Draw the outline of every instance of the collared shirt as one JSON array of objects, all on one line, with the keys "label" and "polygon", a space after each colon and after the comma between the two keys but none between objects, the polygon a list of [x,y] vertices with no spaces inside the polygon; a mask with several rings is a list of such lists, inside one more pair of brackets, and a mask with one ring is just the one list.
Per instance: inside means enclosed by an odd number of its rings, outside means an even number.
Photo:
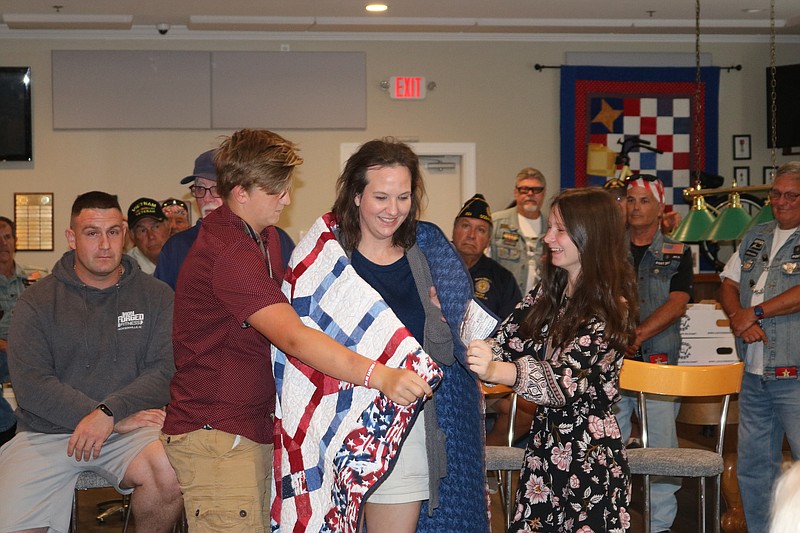
[{"label": "collared shirt", "polygon": [[132,249],[127,252],[127,256],[128,255],[135,259],[144,273],[151,275],[154,273],[156,266],[138,247],[134,246]]},{"label": "collared shirt", "polygon": [[9,278],[0,274],[0,309],[2,312],[0,319],[0,339],[7,339],[14,308],[19,297],[26,287],[31,283],[30,278],[32,274],[38,272],[41,278],[48,273],[40,269],[31,268],[15,263],[15,271],[12,277]]},{"label": "collared shirt", "polygon": [[275,386],[271,368],[270,341],[246,322],[253,313],[276,303],[289,303],[280,289],[283,272],[278,235],[273,226],[259,233],[271,262],[273,277],[258,243],[246,233],[244,221],[224,205],[205,217],[198,236],[181,268],[176,287],[173,338],[176,372],[171,384],[171,398],[163,431],[167,434],[181,434],[208,426],[232,434],[241,435],[260,443],[272,443],[275,402]]}]

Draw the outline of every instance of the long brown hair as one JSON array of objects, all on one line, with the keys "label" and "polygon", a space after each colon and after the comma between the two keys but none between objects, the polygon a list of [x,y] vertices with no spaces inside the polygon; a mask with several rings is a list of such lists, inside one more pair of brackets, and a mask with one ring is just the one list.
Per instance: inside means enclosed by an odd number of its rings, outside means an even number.
[{"label": "long brown hair", "polygon": [[362,145],[348,160],[342,173],[337,180],[336,186],[337,194],[332,210],[340,229],[339,241],[345,250],[351,251],[357,247],[361,239],[359,210],[355,203],[356,196],[362,194],[367,184],[367,171],[374,168],[404,166],[409,170],[411,177],[411,205],[408,215],[392,237],[392,244],[408,250],[416,241],[416,227],[425,194],[425,190],[417,156],[408,145],[388,137],[370,141]]},{"label": "long brown hair", "polygon": [[521,334],[540,342],[544,325],[549,324],[549,335],[554,347],[562,347],[575,338],[579,327],[586,325],[593,317],[605,323],[605,338],[613,348],[623,352],[635,339],[635,330],[638,313],[638,297],[635,274],[628,256],[628,245],[622,215],[611,195],[599,188],[567,189],[555,197],[551,206],[551,213],[558,211],[570,238],[580,253],[581,270],[572,296],[567,303],[563,316],[556,320],[567,283],[567,271],[552,264],[550,250],[546,245],[542,260],[541,296],[523,320]]}]

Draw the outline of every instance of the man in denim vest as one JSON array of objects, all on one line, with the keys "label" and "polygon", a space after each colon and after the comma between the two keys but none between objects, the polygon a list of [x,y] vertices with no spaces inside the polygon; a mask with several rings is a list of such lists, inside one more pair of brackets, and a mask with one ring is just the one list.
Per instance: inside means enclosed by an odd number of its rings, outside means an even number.
[{"label": "man in denim vest", "polygon": [[537,284],[540,278],[539,265],[543,250],[543,241],[539,238],[545,234],[547,217],[542,211],[546,190],[546,181],[544,175],[535,168],[527,167],[518,172],[515,182],[514,193],[515,206],[493,213],[493,232],[490,244],[490,256],[513,274],[523,296]]},{"label": "man in denim vest", "polygon": [[[689,247],[665,236],[661,231],[661,222],[664,212],[664,186],[655,176],[639,175],[636,179],[629,181],[626,194],[627,216],[631,255],[637,272],[640,311],[636,342],[628,349],[628,355],[653,364],[677,364],[681,345],[680,320],[685,312],[693,290],[692,258]],[[678,447],[675,419],[681,404],[675,397],[647,398],[648,427],[649,445],[663,449]],[[681,487],[678,478],[656,477],[651,487],[651,530],[655,532],[668,531],[677,513],[676,491]],[[636,395],[628,391],[621,391],[623,399],[614,407],[623,439],[627,440],[631,432],[631,415],[636,407]]]},{"label": "man in denim vest", "polygon": [[721,275],[720,301],[731,322],[739,356],[746,364],[739,401],[738,481],[749,532],[767,531],[772,488],[780,472],[783,438],[787,437],[794,459],[800,452],[800,384],[797,371],[800,364],[800,224],[800,160],[783,164],[778,170],[770,193],[771,207],[775,220],[755,227],[746,234],[736,254],[731,257]]}]

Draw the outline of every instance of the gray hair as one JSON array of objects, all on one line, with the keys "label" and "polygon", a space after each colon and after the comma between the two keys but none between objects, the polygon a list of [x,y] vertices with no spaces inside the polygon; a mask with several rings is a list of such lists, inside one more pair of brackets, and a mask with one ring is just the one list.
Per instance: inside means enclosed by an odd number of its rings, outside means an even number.
[{"label": "gray hair", "polygon": [[800,161],[791,161],[786,163],[785,163],[779,167],[775,175],[775,179],[782,176],[787,175],[793,175],[796,179],[800,179]]},{"label": "gray hair", "polygon": [[526,167],[519,171],[516,176],[516,183],[518,183],[522,180],[527,179],[535,179],[539,180],[542,185],[546,187],[546,180],[542,172],[537,169],[530,167]]}]

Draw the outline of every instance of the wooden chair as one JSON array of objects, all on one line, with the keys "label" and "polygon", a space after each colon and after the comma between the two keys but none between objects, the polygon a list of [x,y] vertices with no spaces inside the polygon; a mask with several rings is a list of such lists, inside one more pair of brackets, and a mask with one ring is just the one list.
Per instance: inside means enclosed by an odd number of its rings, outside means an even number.
[{"label": "wooden chair", "polygon": [[[639,406],[643,448],[627,450],[631,473],[644,476],[644,525],[646,533],[650,533],[650,475],[699,478],[699,509],[701,524],[700,531],[706,532],[706,478],[715,478],[714,505],[714,531],[718,533],[720,528],[720,477],[724,468],[722,454],[730,397],[740,391],[744,365],[740,363],[714,366],[683,366],[652,364],[626,359],[622,366],[619,385],[621,389],[637,392]],[[646,394],[682,397],[722,397],[722,407],[720,411],[717,442],[715,451],[685,448],[648,448],[647,414],[645,398]]]}]

